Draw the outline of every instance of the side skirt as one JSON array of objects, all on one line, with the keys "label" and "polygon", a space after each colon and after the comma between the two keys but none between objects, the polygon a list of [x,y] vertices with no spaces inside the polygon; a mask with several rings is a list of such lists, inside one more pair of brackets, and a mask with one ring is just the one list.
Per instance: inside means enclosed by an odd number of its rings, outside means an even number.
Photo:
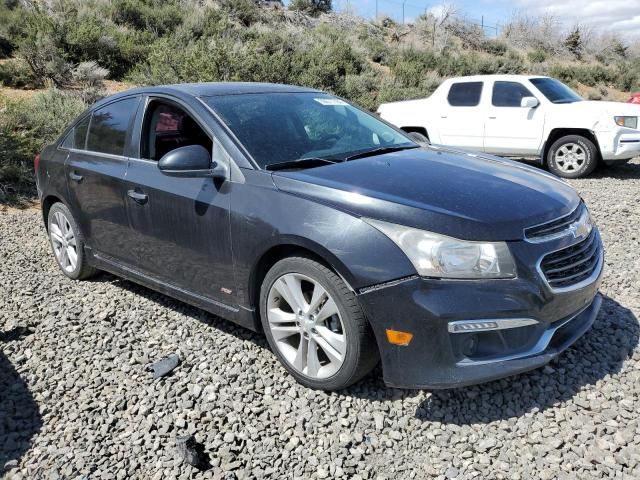
[{"label": "side skirt", "polygon": [[95,253],[90,248],[84,247],[90,264],[99,270],[103,270],[151,289],[201,309],[253,331],[259,331],[257,318],[254,310],[243,307],[233,306],[190,292],[179,287],[156,279],[129,267],[122,265],[111,259]]}]

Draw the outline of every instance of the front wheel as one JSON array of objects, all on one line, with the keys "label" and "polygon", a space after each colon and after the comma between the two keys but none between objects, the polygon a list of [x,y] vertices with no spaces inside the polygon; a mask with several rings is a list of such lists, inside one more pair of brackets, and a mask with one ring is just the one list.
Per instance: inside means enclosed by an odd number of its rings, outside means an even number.
[{"label": "front wheel", "polygon": [[577,135],[567,135],[555,141],[549,149],[547,157],[547,164],[550,171],[559,176],[565,178],[580,178],[588,175],[597,167],[599,154],[598,150],[592,141],[584,137]]},{"label": "front wheel", "polygon": [[277,262],[266,275],[261,289],[260,302],[261,321],[270,347],[284,366],[298,382],[308,387],[325,390],[338,390],[351,385],[368,373],[378,361],[378,355],[373,335],[355,296],[340,277],[319,263],[305,257],[290,257]]}]

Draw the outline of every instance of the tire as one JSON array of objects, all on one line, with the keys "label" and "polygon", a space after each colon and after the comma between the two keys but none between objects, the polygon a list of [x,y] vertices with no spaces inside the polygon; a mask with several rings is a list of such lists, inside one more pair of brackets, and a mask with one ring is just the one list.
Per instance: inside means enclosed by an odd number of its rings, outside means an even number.
[{"label": "tire", "polygon": [[567,135],[555,141],[550,148],[547,155],[547,165],[550,171],[556,175],[565,178],[580,178],[588,175],[598,166],[599,153],[597,148],[592,141],[582,136],[576,135]]},{"label": "tire", "polygon": [[[262,325],[270,347],[282,364],[299,383],[310,388],[331,391],[345,388],[361,379],[378,363],[379,355],[373,334],[354,294],[340,277],[320,263],[305,257],[288,257],[276,263],[266,275],[260,290],[260,314]],[[298,315],[294,312],[300,309],[300,297],[307,312]],[[324,301],[314,302],[315,294]]]},{"label": "tire", "polygon": [[[81,232],[73,216],[67,207],[63,203],[59,202],[52,205],[49,211],[47,223],[50,244],[57,263],[62,272],[68,277],[74,280],[81,280],[89,278],[97,273],[96,269],[88,265],[84,248],[85,242]],[[75,251],[75,262],[73,262],[73,256],[70,251]]]},{"label": "tire", "polygon": [[421,133],[413,131],[411,132],[407,132],[407,135],[418,144],[423,144],[428,145],[430,144],[430,140],[426,136]]}]

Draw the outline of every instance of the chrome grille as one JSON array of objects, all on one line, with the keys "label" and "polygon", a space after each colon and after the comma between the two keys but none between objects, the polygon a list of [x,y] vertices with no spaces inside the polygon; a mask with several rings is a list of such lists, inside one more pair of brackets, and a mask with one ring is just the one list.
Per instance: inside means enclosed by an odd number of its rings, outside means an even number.
[{"label": "chrome grille", "polygon": [[556,289],[571,287],[589,278],[596,270],[598,266],[601,254],[601,245],[595,228],[593,229],[588,237],[582,241],[571,246],[544,256],[540,264],[540,268],[550,286]]},{"label": "chrome grille", "polygon": [[557,237],[562,236],[572,223],[576,222],[580,217],[586,208],[582,202],[573,212],[561,218],[525,229],[525,237],[529,240],[538,242],[548,240]]}]

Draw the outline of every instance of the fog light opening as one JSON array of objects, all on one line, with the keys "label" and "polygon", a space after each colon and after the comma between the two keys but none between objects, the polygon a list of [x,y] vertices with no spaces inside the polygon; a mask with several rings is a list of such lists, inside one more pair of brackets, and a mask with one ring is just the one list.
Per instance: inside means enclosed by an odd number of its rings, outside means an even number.
[{"label": "fog light opening", "polygon": [[474,334],[465,339],[462,348],[462,353],[467,357],[471,357],[475,355],[477,351],[478,343],[478,339],[476,334]]}]

